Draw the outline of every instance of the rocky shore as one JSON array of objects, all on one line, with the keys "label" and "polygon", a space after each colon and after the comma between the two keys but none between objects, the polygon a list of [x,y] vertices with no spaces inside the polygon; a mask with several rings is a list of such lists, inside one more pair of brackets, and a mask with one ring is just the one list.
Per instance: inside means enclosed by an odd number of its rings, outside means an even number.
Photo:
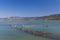
[{"label": "rocky shore", "polygon": [[22,31],[26,33],[28,33],[32,35],[39,36],[52,39],[55,40],[60,40],[60,36],[52,34],[53,33],[46,33],[39,31],[38,31],[26,30],[25,31],[20,29]]}]

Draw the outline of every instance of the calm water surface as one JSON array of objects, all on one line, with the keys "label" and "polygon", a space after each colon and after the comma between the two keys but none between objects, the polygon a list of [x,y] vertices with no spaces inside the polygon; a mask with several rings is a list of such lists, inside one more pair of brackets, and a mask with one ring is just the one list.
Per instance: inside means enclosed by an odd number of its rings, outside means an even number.
[{"label": "calm water surface", "polygon": [[[37,36],[31,35],[27,33],[22,32],[19,30],[18,30],[11,28],[11,26],[9,25],[16,24],[18,28],[22,26],[21,24],[24,24],[25,25],[25,29],[29,29],[35,31],[41,31],[55,34],[56,35],[60,35],[60,30],[59,32],[60,28],[60,21],[53,21],[47,20],[49,21],[45,20],[44,21],[40,20],[33,20],[31,21],[25,20],[21,21],[14,21],[10,22],[4,21],[0,21],[0,40],[52,40],[54,39],[45,38]],[[46,23],[48,26],[49,27],[46,27]],[[30,27],[27,27],[28,26]]]}]

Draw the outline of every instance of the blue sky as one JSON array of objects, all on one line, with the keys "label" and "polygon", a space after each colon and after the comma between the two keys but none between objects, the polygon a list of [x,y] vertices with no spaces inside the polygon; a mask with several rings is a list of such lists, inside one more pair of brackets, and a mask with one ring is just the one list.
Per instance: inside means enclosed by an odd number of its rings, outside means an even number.
[{"label": "blue sky", "polygon": [[13,16],[26,17],[37,17],[49,15],[54,14],[59,14],[60,12],[60,0],[0,0],[0,17],[9,17]]}]

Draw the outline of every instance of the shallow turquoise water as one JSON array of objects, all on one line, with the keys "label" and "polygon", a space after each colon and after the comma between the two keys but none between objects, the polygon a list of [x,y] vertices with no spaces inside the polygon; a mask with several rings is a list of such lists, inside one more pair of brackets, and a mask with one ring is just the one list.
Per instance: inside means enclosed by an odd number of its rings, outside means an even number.
[{"label": "shallow turquoise water", "polygon": [[[50,21],[44,20],[45,21],[39,20],[34,20],[30,21],[28,20],[25,20],[21,21],[14,21],[10,22],[4,21],[0,21],[0,40],[53,40],[51,39],[41,37],[28,34],[20,31],[20,30],[13,29],[9,26],[12,24],[16,24],[18,26],[16,27],[21,27],[22,25],[20,24],[24,24],[25,26],[25,28],[26,29],[28,29],[28,27],[26,27],[27,26],[29,26],[30,31],[31,30],[36,31],[40,31],[52,33],[56,35],[60,35],[60,31],[59,33],[60,27],[60,21],[52,21],[48,20]],[[44,26],[47,24],[48,24],[48,28]]]}]

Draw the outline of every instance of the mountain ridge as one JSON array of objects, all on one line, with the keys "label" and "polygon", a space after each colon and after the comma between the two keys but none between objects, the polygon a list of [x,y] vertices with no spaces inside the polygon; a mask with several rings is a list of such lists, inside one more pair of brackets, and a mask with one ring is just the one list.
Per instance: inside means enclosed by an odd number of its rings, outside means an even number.
[{"label": "mountain ridge", "polygon": [[[15,17],[3,18],[6,20],[60,20],[60,14],[55,14],[46,16],[38,17]],[[0,17],[0,19],[1,19],[1,18]]]}]

